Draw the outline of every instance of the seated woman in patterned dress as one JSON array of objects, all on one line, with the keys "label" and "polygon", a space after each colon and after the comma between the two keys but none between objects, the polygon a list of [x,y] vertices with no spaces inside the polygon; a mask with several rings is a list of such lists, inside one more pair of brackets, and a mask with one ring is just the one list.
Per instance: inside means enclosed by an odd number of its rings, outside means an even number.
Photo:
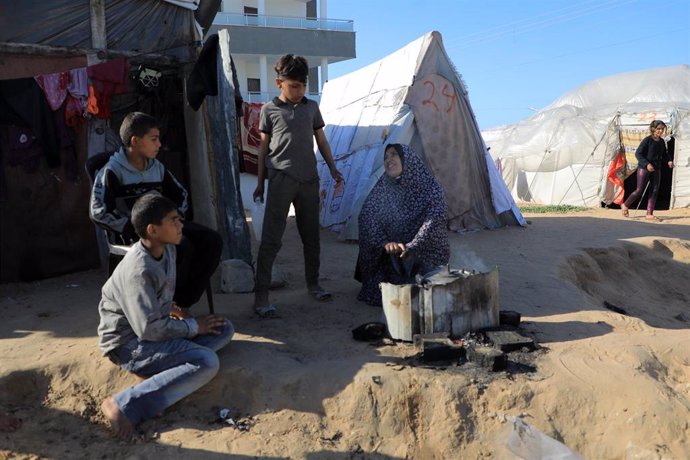
[{"label": "seated woman in patterned dress", "polygon": [[359,216],[359,254],[355,278],[363,284],[357,299],[372,305],[382,306],[380,283],[404,284],[414,282],[415,275],[426,273],[441,265],[448,264],[450,254],[446,224],[446,205],[442,188],[410,146],[398,144],[386,145],[384,160],[385,173],[374,186],[365,201]]}]

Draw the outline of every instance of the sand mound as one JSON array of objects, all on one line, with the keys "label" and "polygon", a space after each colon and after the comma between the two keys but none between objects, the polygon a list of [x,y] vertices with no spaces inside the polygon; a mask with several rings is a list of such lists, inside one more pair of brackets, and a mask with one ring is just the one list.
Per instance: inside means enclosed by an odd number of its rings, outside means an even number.
[{"label": "sand mound", "polygon": [[690,303],[690,292],[688,288],[690,277],[690,242],[678,239],[642,238],[633,243],[626,243],[619,247],[605,248],[584,248],[584,254],[569,257],[561,275],[572,282],[591,298],[594,304],[614,306],[620,308],[628,314],[643,319],[649,326],[668,328],[686,328],[690,322],[690,313],[687,308]]}]

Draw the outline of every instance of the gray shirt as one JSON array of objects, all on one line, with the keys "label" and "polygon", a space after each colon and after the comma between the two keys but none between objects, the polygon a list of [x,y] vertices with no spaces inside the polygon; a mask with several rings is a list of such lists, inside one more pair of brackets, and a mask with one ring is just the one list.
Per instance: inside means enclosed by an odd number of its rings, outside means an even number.
[{"label": "gray shirt", "polygon": [[198,325],[195,319],[177,320],[170,318],[176,279],[176,249],[174,245],[166,245],[164,253],[160,260],[156,260],[140,242],[133,245],[102,288],[102,297],[99,306],[100,323],[98,327],[99,347],[103,355],[137,337],[142,340],[160,341],[178,338],[191,338],[198,334]]},{"label": "gray shirt", "polygon": [[314,150],[314,132],[325,125],[317,103],[304,97],[300,103],[294,104],[276,98],[262,107],[261,111],[259,129],[270,136],[269,152],[266,158],[266,167],[270,170],[279,170],[300,182],[312,182],[318,180],[318,175]]}]

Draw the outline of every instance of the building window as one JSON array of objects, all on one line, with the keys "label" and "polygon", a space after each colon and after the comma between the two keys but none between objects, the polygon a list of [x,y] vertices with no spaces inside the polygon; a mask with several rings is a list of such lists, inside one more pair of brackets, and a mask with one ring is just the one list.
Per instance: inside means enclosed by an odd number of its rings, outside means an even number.
[{"label": "building window", "polygon": [[247,78],[247,88],[248,92],[253,93],[258,93],[261,91],[260,84],[260,79],[256,78]]},{"label": "building window", "polygon": [[244,15],[257,16],[258,14],[258,8],[253,7],[249,7],[245,6],[244,9]]}]

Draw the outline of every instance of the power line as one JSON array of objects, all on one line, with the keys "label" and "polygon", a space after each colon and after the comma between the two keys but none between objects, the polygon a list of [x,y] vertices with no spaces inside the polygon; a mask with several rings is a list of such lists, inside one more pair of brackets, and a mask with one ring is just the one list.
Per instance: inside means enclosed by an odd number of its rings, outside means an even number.
[{"label": "power line", "polygon": [[[550,16],[561,11],[568,11],[583,5],[571,5],[566,7],[527,18],[521,19],[489,28],[487,29],[472,33],[449,41],[448,44],[463,42],[469,39],[473,39],[478,36],[487,35],[502,31],[502,29],[507,29],[514,30],[515,27],[523,23],[529,23],[539,18]],[[588,3],[600,3],[596,0],[589,0]]]},{"label": "power line", "polygon": [[542,29],[561,23],[571,21],[586,16],[617,8],[634,2],[636,0],[615,0],[607,4],[598,4],[581,8],[582,5],[577,5],[578,9],[571,11],[574,7],[567,7],[547,13],[528,19],[516,21],[479,32],[451,41],[446,47],[446,49],[459,49],[471,47],[477,43],[495,40],[503,38],[507,36],[515,36]]},{"label": "power line", "polygon": [[554,60],[579,54],[586,53],[591,51],[604,49],[644,40],[648,40],[652,37],[660,36],[662,35],[666,36],[672,33],[681,31],[690,30],[690,23],[688,26],[669,30],[662,30],[657,33],[622,41],[610,43],[600,46],[588,48],[533,60],[522,62],[518,64],[508,65],[502,64],[501,66],[494,69],[488,69],[477,73],[490,75],[482,79],[485,81],[491,79],[491,75],[500,76],[498,72],[504,72],[506,69],[531,65],[540,62]]}]

